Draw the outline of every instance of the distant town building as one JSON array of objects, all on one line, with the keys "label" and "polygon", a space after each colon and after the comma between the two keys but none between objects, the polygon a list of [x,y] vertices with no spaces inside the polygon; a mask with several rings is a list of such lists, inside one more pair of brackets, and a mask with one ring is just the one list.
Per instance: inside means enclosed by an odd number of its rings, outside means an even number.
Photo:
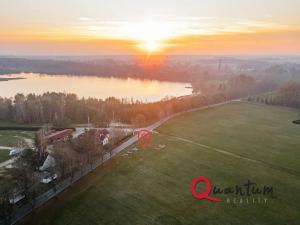
[{"label": "distant town building", "polygon": [[109,142],[109,133],[107,129],[104,129],[97,132],[97,137],[101,145],[103,145],[103,146],[108,144]]}]

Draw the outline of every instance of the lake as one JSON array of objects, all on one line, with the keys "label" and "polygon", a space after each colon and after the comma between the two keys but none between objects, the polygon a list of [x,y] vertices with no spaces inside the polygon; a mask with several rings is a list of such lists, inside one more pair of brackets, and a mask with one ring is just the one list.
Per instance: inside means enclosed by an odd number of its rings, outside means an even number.
[{"label": "lake", "polygon": [[122,99],[120,98],[139,100],[150,102],[158,101],[167,96],[177,97],[192,94],[192,88],[185,88],[191,85],[188,83],[170,82],[153,80],[126,79],[122,79],[110,77],[83,76],[63,75],[51,75],[43,74],[24,73],[18,74],[1,75],[0,77],[11,78],[25,78],[23,79],[14,79],[6,81],[0,81],[0,97],[12,97],[18,93],[28,94],[29,93],[41,94],[47,92],[59,92],[74,93],[81,97],[92,97],[104,99],[111,96]]}]

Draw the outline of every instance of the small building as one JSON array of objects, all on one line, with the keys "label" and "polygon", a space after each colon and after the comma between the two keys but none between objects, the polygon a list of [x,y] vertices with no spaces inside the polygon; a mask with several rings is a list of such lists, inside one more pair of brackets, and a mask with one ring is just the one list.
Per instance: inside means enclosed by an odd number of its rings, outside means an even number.
[{"label": "small building", "polygon": [[39,169],[41,171],[45,171],[51,168],[55,167],[56,163],[56,161],[54,157],[50,155],[48,155],[43,164]]},{"label": "small building", "polygon": [[100,144],[104,145],[103,146],[108,144],[109,142],[109,131],[108,133],[107,129],[102,129],[104,130],[100,130],[98,133],[98,136]]},{"label": "small building", "polygon": [[73,131],[72,129],[65,129],[63,130],[54,132],[44,137],[47,142],[50,143],[51,143],[59,141],[65,141],[69,139],[72,135]]}]

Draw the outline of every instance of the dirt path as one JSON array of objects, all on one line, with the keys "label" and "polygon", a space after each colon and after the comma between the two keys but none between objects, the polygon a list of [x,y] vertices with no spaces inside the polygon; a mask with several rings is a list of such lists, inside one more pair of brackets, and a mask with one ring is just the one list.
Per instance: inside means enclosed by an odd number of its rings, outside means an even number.
[{"label": "dirt path", "polygon": [[13,147],[1,146],[0,145],[0,150],[11,150],[12,148]]}]

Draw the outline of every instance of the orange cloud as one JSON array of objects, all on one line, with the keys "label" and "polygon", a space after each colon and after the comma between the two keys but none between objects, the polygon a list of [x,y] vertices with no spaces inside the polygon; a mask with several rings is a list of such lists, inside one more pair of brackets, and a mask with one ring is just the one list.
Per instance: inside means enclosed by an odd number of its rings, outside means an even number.
[{"label": "orange cloud", "polygon": [[190,54],[300,54],[300,30],[286,30],[280,31],[266,31],[247,33],[232,33],[216,35],[197,35],[180,37],[169,40],[169,43],[173,46],[167,51],[171,54],[183,54],[181,53]]},{"label": "orange cloud", "polygon": [[[163,40],[163,43],[166,47],[161,54],[300,54],[300,28],[293,30],[272,30],[242,33],[232,33],[208,35],[190,35],[173,38],[174,39]],[[0,34],[0,54],[36,54],[57,55],[80,54],[148,54],[137,47],[141,44],[135,40],[126,40],[90,37],[70,34],[66,35],[62,34],[52,34],[38,33],[20,34],[12,33],[10,34]]]},{"label": "orange cloud", "polygon": [[0,54],[31,54],[52,55],[85,54],[127,54],[131,53],[133,54],[138,53],[135,47],[138,44],[134,41],[128,40],[120,40],[98,39],[77,39],[59,38],[55,39],[43,38],[29,38],[22,40],[15,39],[9,40],[0,40]]}]

